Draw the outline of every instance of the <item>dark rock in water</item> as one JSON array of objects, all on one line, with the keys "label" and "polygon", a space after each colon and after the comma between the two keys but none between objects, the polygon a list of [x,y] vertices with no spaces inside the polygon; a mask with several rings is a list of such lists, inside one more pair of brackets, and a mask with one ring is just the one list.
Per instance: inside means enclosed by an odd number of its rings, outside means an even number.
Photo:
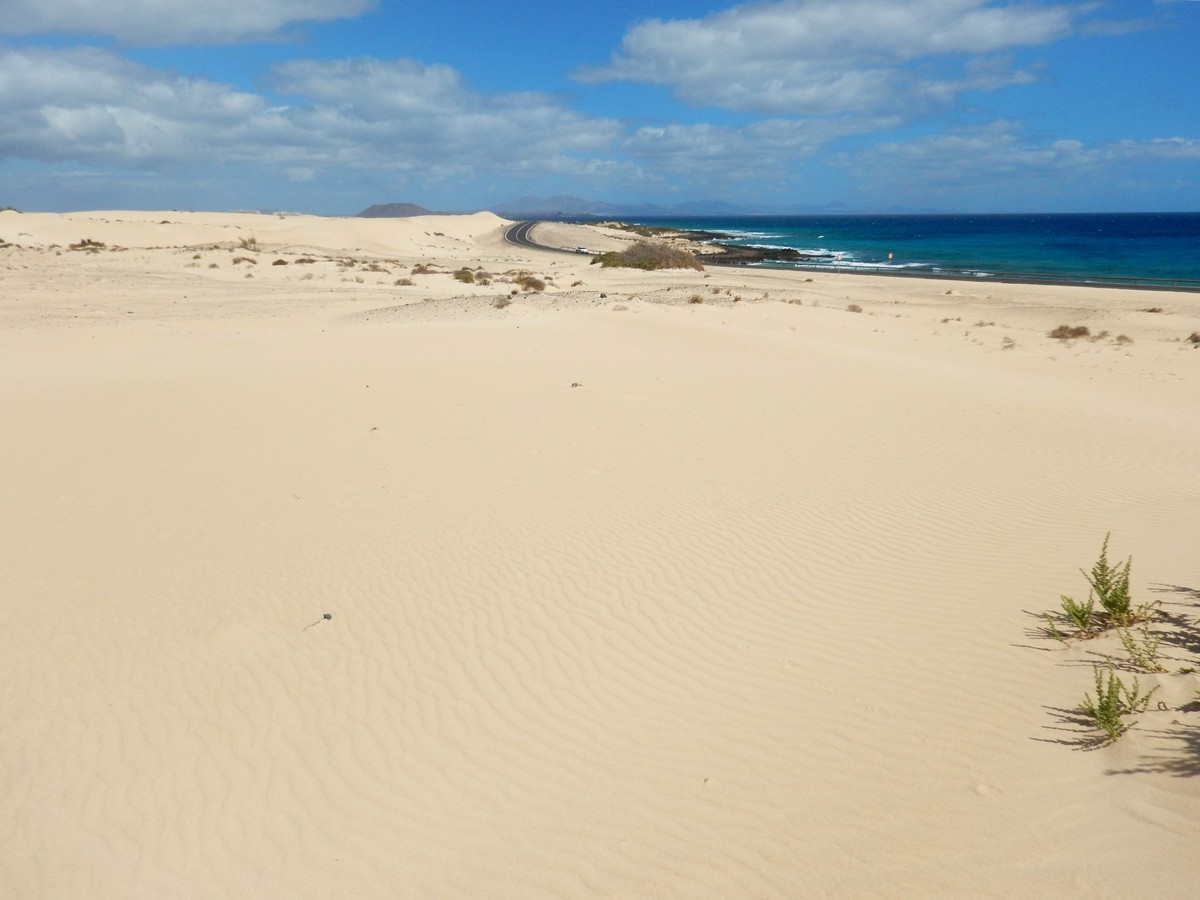
[{"label": "dark rock in water", "polygon": [[833,257],[830,253],[803,251],[790,248],[774,248],[752,247],[725,244],[718,242],[714,245],[721,247],[725,251],[711,256],[706,255],[702,258],[728,263],[747,264],[770,260],[777,261],[798,261],[808,259]]}]

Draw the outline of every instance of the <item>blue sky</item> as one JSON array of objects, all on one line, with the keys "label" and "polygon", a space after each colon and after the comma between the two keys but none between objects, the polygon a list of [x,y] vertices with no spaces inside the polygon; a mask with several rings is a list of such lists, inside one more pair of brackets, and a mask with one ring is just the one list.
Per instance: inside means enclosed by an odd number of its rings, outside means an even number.
[{"label": "blue sky", "polygon": [[106,208],[275,209],[350,215],[375,202],[411,202],[448,212],[490,208],[518,196],[567,194],[612,202],[676,203],[711,199],[750,206],[877,211],[1200,211],[1200,1],[1062,2],[1058,0],[779,0],[751,3],[669,0],[411,2],[394,0],[0,0],[0,206],[53,211]]}]

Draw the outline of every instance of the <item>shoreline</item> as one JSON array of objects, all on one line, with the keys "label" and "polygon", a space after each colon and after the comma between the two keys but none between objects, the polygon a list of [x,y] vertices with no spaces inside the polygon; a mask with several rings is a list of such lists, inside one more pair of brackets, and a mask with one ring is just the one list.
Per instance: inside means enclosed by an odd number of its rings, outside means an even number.
[{"label": "shoreline", "polygon": [[[916,265],[905,267],[883,264],[853,263],[837,264],[836,253],[829,251],[803,251],[792,248],[772,247],[755,247],[729,243],[730,233],[726,232],[652,225],[622,220],[609,220],[607,224],[627,229],[634,233],[687,242],[696,246],[695,252],[703,262],[727,266],[757,266],[809,272],[833,272],[837,274],[869,274],[890,277],[922,278],[1018,284],[1050,284],[1124,289],[1129,288],[1200,293],[1200,278],[1158,278],[1150,276],[1097,276],[1036,272],[960,269]],[[719,254],[703,251],[707,247],[720,247],[720,255],[728,254],[730,258],[720,259]],[[806,263],[806,259],[832,260],[828,263]]]}]

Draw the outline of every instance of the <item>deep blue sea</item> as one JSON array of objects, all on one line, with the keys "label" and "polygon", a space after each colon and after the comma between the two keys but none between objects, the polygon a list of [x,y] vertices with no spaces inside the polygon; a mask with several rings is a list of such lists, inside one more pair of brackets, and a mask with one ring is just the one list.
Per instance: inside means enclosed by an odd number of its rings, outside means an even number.
[{"label": "deep blue sea", "polygon": [[809,254],[798,266],[805,268],[833,268],[887,271],[897,274],[997,277],[1036,281],[1181,282],[1181,286],[1200,288],[1200,213],[1147,213],[1135,214],[894,215],[837,215],[635,219],[637,223],[718,232],[731,244],[793,248]]}]

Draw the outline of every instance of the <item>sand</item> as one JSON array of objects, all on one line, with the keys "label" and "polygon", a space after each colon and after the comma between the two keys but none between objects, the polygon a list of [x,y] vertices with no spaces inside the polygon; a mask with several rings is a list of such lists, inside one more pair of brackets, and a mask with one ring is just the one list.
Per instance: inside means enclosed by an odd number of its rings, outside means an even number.
[{"label": "sand", "polygon": [[[8,898],[783,897],[1193,897],[1200,872],[1200,676],[1179,670],[1200,665],[1200,351],[1185,339],[1200,328],[1199,295],[721,269],[646,273],[589,266],[589,256],[523,250],[503,242],[504,221],[489,215],[385,220],[169,212],[49,214],[0,212],[0,462],[4,472],[0,622],[4,722],[0,732],[0,894]],[[1132,556],[1135,600],[1162,602],[1162,674],[1120,674],[1160,690],[1117,744],[1101,745],[1073,711],[1092,685],[1092,662],[1125,658],[1115,636],[1055,642],[1038,615],[1088,591],[1082,576],[1110,531],[1113,557]],[[621,234],[544,228],[541,237],[569,246],[620,246]],[[1083,324],[1107,337],[1063,342],[1046,336],[1056,324]],[[517,289],[522,270],[547,282],[544,293]],[[464,284],[448,274],[466,266],[489,283]]]}]

